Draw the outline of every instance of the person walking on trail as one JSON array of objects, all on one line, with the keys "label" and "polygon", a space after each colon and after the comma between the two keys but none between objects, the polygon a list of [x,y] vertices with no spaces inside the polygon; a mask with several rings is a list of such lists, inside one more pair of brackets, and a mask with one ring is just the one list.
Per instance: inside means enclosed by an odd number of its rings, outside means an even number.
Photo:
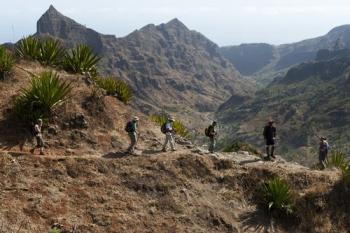
[{"label": "person walking on trail", "polygon": [[209,136],[209,146],[208,148],[210,153],[214,153],[214,152],[216,141],[217,132],[215,128],[217,124],[216,120],[215,122],[214,120],[211,125],[207,128],[206,127],[205,133],[208,138]]},{"label": "person walking on trail", "polygon": [[38,119],[36,124],[35,124],[33,129],[34,135],[36,139],[36,146],[29,151],[33,154],[34,154],[35,149],[38,148],[40,149],[40,155],[44,155],[44,143],[42,135],[42,127],[43,123],[42,119]]},{"label": "person walking on trail", "polygon": [[166,137],[165,138],[165,142],[163,146],[162,151],[165,152],[167,151],[167,146],[169,143],[172,151],[176,151],[175,144],[174,134],[175,132],[173,128],[173,126],[174,118],[168,118],[167,122],[162,125],[161,129],[162,133],[164,133]]},{"label": "person walking on trail", "polygon": [[132,120],[128,122],[125,128],[125,131],[129,133],[128,134],[130,139],[130,145],[128,149],[127,150],[128,153],[133,154],[135,153],[135,148],[137,144],[138,140],[138,130],[137,132],[139,119],[136,115]]},{"label": "person walking on trail", "polygon": [[273,120],[269,120],[268,124],[264,127],[263,135],[266,143],[266,153],[267,155],[265,159],[270,160],[272,156],[272,158],[277,158],[274,156],[275,144],[276,132],[276,128],[273,126],[274,122]]},{"label": "person walking on trail", "polygon": [[324,137],[320,137],[319,150],[319,162],[321,169],[325,169],[326,167],[326,161],[329,149],[330,149],[329,143],[328,143],[326,138]]}]

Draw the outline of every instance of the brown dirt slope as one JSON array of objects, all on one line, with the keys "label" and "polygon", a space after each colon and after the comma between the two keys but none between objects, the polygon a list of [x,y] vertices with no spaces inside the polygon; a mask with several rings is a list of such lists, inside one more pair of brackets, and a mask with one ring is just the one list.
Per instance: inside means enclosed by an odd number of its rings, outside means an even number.
[{"label": "brown dirt slope", "polygon": [[[69,101],[56,111],[44,134],[48,143],[47,156],[29,155],[28,150],[32,145],[25,127],[11,118],[11,104],[20,89],[26,86],[28,82],[27,74],[21,68],[15,68],[12,78],[1,83],[0,139],[2,151],[0,157],[0,232],[47,232],[54,223],[62,224],[65,232],[93,233],[134,232],[271,232],[348,232],[350,225],[348,214],[350,209],[349,192],[339,181],[339,173],[335,171],[314,171],[296,164],[288,163],[280,159],[274,162],[263,162],[260,158],[244,153],[219,153],[212,155],[208,154],[200,148],[189,144],[179,145],[177,152],[160,153],[160,139],[159,128],[148,122],[147,117],[132,111],[132,106],[127,106],[121,103],[115,98],[102,95],[91,95],[97,91],[85,77],[60,72],[61,77],[73,81],[74,91]],[[260,188],[264,181],[276,175],[280,176],[291,184],[295,193],[297,210],[297,216],[292,218],[279,216],[272,218],[259,206]],[[138,148],[138,156],[126,156],[123,152],[127,145],[127,138],[123,130],[125,122],[133,114],[141,115],[141,142]],[[45,69],[36,63],[21,62],[16,65],[36,74]],[[82,128],[75,122],[77,113],[82,114],[87,123],[87,128]],[[19,145],[23,144],[22,152]]]}]

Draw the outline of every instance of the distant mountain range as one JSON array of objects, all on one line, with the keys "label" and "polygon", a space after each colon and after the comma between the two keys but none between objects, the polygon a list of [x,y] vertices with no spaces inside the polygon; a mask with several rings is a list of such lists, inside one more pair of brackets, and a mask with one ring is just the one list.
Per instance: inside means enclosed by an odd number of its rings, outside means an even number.
[{"label": "distant mountain range", "polygon": [[278,135],[278,151],[289,154],[290,159],[296,160],[306,163],[317,160],[317,154],[318,136],[322,135],[328,137],[333,149],[339,148],[349,153],[350,139],[350,50],[346,49],[339,50],[320,50],[317,54],[314,61],[300,64],[290,69],[285,76],[274,80],[271,84],[257,92],[255,98],[241,105],[226,103],[222,106],[218,116],[226,125],[227,140],[240,140],[247,141],[258,147],[263,148],[262,128],[271,116],[276,122]]},{"label": "distant mountain range", "polygon": [[314,60],[319,50],[324,49],[333,49],[350,48],[350,25],[345,25],[335,28],[325,35],[316,38],[304,40],[296,43],[286,44],[280,45],[278,46],[266,44],[244,44],[237,46],[231,46],[221,47],[219,51],[226,58],[239,70],[241,74],[254,77],[259,83],[267,84],[275,78],[275,77],[282,76],[287,72],[289,68],[300,63]]},{"label": "distant mountain range", "polygon": [[99,66],[104,74],[117,76],[129,82],[138,98],[135,104],[143,111],[147,113],[164,109],[174,111],[194,110],[196,112],[213,112],[231,96],[235,96],[242,101],[254,93],[254,86],[243,80],[232,64],[225,59],[218,51],[217,45],[198,32],[190,30],[178,19],[174,19],[167,23],[156,26],[151,24],[133,32],[126,37],[118,38],[114,36],[101,34],[80,24],[58,12],[54,7],[50,7],[37,22],[37,36],[51,36],[61,39],[69,47],[82,43],[89,45],[94,51],[103,57]]}]

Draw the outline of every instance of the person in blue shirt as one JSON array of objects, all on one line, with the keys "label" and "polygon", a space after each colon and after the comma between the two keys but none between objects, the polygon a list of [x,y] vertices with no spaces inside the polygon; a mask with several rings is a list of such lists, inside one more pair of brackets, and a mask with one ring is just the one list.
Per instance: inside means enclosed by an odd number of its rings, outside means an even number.
[{"label": "person in blue shirt", "polygon": [[175,144],[174,134],[175,132],[173,128],[173,126],[174,118],[168,118],[167,123],[165,125],[165,136],[166,136],[162,151],[165,152],[167,151],[167,147],[169,143],[172,151],[176,151]]}]

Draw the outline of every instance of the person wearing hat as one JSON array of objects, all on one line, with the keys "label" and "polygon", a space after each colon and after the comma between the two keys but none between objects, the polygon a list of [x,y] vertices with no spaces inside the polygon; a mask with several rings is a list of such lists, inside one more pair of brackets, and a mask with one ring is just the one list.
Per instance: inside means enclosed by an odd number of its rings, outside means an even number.
[{"label": "person wearing hat", "polygon": [[[264,128],[263,134],[266,144],[266,155],[267,153],[266,159],[269,160],[272,158],[275,158],[274,153],[275,147],[276,129],[273,125],[274,123],[274,121],[270,119],[268,122],[268,123]],[[271,151],[270,149],[271,146]]]},{"label": "person wearing hat", "polygon": [[324,137],[320,137],[319,150],[319,162],[321,169],[325,169],[326,167],[326,160],[328,155],[329,147],[330,149],[329,143],[328,143],[326,138]]},{"label": "person wearing hat", "polygon": [[162,151],[165,152],[167,151],[167,146],[169,142],[172,151],[176,151],[175,144],[174,134],[173,123],[175,121],[174,118],[170,117],[169,117],[165,125],[165,133],[166,137],[165,138],[165,143],[164,143]]},{"label": "person wearing hat", "polygon": [[44,155],[44,143],[42,135],[42,127],[43,123],[42,119],[38,119],[36,124],[34,126],[34,132],[36,140],[37,143],[35,147],[30,150],[31,153],[34,154],[35,149],[38,148],[40,149],[40,155]]},{"label": "person wearing hat", "polygon": [[127,153],[134,154],[135,152],[135,148],[137,144],[138,140],[138,131],[137,131],[139,119],[136,115],[132,120],[128,122],[125,129],[128,133],[130,140],[130,145],[127,150],[129,152]]},{"label": "person wearing hat", "polygon": [[207,129],[206,135],[209,137],[209,151],[210,153],[214,153],[214,152],[216,141],[217,132],[215,128],[217,124],[216,120],[215,122],[214,120],[212,123]]}]

